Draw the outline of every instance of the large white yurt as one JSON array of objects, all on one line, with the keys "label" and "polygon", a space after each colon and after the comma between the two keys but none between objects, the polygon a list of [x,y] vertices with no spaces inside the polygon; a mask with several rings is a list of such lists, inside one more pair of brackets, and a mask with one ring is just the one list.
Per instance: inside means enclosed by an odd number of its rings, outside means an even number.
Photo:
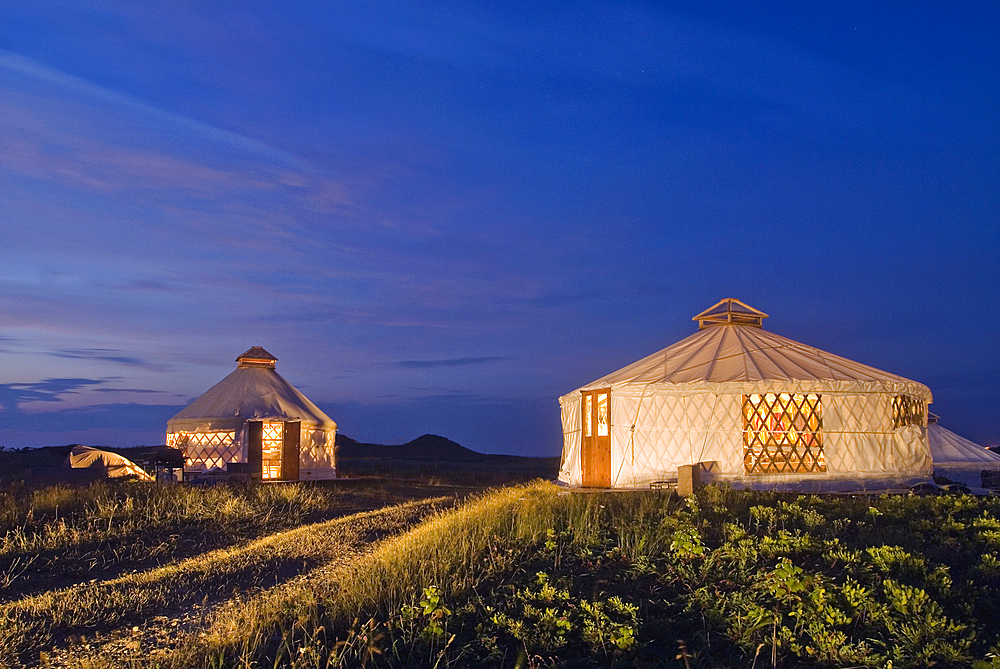
[{"label": "large white yurt", "polygon": [[933,400],[930,390],[924,385],[763,330],[765,314],[735,299],[726,299],[694,317],[700,329],[688,338],[580,388],[560,398],[564,443],[559,479],[564,485],[590,487],[639,488],[676,480],[679,466],[701,464],[701,480],[728,481],[738,486],[803,490],[876,490],[929,480],[932,464],[927,437],[927,405]]},{"label": "large white yurt", "polygon": [[168,421],[166,438],[168,447],[181,449],[185,455],[185,472],[204,472],[218,468],[223,469],[234,463],[247,465],[252,472],[259,472],[263,480],[299,480],[336,478],[335,457],[336,423],[274,370],[277,358],[256,345],[237,358],[238,368]]},{"label": "large white yurt", "polygon": [[995,453],[949,430],[941,425],[937,416],[930,413],[928,421],[928,440],[933,462],[933,472],[935,477],[972,487],[1000,487],[1000,454]]}]

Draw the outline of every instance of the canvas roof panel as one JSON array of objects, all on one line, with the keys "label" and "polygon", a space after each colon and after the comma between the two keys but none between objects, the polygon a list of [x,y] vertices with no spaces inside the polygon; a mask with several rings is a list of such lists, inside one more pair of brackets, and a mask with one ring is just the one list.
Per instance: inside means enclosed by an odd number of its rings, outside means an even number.
[{"label": "canvas roof panel", "polygon": [[934,466],[943,468],[966,469],[1000,468],[1000,455],[993,452],[945,428],[933,420],[928,426],[928,439]]},{"label": "canvas roof panel", "polygon": [[932,397],[928,387],[909,379],[845,358],[761,329],[733,324],[720,324],[701,330],[662,350],[601,378],[577,390],[634,385],[668,386],[679,388],[684,386],[703,387],[719,384],[765,384],[769,382],[797,382],[797,387],[826,386],[830,391],[849,392],[908,392],[930,402]]},{"label": "canvas roof panel", "polygon": [[273,369],[265,367],[239,367],[168,421],[168,428],[181,428],[193,425],[209,423],[219,423],[236,420],[240,422],[257,418],[275,418],[283,420],[297,420],[336,427],[336,423]]}]

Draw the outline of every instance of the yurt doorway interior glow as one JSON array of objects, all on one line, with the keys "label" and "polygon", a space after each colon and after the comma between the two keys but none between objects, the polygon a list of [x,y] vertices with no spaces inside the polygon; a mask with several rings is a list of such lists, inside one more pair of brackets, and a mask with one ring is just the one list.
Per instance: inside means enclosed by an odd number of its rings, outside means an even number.
[{"label": "yurt doorway interior glow", "polygon": [[222,470],[251,474],[265,480],[300,480],[336,478],[335,451],[336,423],[275,371],[276,358],[262,348],[255,346],[237,358],[238,368],[167,422],[167,445],[185,453],[185,473],[197,475]]},{"label": "yurt doorway interior glow", "polygon": [[921,384],[768,332],[762,327],[767,315],[735,299],[726,299],[694,317],[700,328],[692,336],[560,398],[564,443],[559,479],[562,484],[586,487],[641,488],[676,480],[680,466],[701,464],[701,480],[729,481],[738,486],[806,490],[870,490],[909,485],[929,479],[932,471],[927,432],[927,406],[932,400],[931,390]]}]

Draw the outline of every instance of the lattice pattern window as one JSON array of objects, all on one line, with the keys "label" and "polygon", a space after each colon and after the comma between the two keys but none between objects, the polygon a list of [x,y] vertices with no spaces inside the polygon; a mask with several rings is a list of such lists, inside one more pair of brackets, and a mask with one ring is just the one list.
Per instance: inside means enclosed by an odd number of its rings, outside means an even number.
[{"label": "lattice pattern window", "polygon": [[745,470],[747,474],[799,473],[821,473],[826,471],[822,440],[822,421],[821,396],[817,394],[768,393],[743,395],[743,422]]},{"label": "lattice pattern window", "polygon": [[221,431],[189,432],[171,433],[168,437],[168,446],[181,449],[185,456],[186,466],[197,468],[202,465],[206,469],[217,467],[224,468],[227,463],[240,460],[242,453],[241,445],[236,439],[236,431]]},{"label": "lattice pattern window", "polygon": [[919,398],[909,395],[895,395],[892,402],[893,424],[893,429],[911,425],[926,426],[927,410],[926,404]]},{"label": "lattice pattern window", "polygon": [[301,427],[300,452],[300,466],[306,469],[316,467],[325,468],[334,466],[334,457],[332,452],[334,444],[327,439],[328,434],[323,427],[312,427],[303,423]]},{"label": "lattice pattern window", "polygon": [[280,422],[263,422],[262,429],[262,479],[281,479],[281,466],[284,424]]}]

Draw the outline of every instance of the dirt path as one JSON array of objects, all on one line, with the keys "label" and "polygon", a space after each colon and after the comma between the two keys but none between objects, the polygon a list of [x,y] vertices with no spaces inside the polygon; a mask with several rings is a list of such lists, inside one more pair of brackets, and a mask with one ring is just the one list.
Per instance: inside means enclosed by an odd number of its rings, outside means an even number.
[{"label": "dirt path", "polygon": [[112,667],[155,666],[185,638],[205,628],[213,613],[295,580],[309,578],[314,572],[334,569],[363,555],[373,543],[411,528],[436,510],[454,504],[455,498],[437,498],[370,511],[273,534],[239,548],[214,550],[166,566],[17,599],[0,606],[0,658],[0,666],[35,666],[66,667],[82,665]]}]

